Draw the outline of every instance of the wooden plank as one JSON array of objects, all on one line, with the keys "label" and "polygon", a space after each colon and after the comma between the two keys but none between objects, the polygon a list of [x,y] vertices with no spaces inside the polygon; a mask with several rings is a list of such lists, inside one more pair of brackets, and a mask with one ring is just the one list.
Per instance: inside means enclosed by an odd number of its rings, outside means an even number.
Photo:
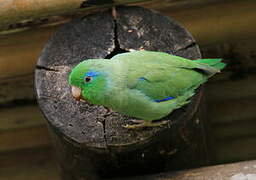
[{"label": "wooden plank", "polygon": [[56,29],[56,28],[51,27],[49,28],[43,28],[30,30],[18,33],[10,34],[4,36],[0,36],[0,74],[0,79],[16,76],[21,76],[25,74],[32,74],[34,70],[36,61],[38,57],[41,52],[44,45],[49,38]]},{"label": "wooden plank", "polygon": [[18,106],[2,108],[0,110],[0,152],[13,151],[13,150],[31,148],[45,146],[50,146],[50,140],[48,132],[46,125],[46,122],[43,117],[37,105],[28,104],[26,105]]},{"label": "wooden plank", "polygon": [[[256,157],[255,151],[256,147],[256,146],[255,136],[250,137],[250,136],[247,137],[238,137],[235,139],[227,139],[220,141],[220,139],[215,143],[214,148],[213,146],[216,156],[216,162],[214,163],[223,163],[239,161],[246,160],[255,159]],[[256,168],[255,171],[256,173]]]},{"label": "wooden plank", "polygon": [[[0,153],[0,179],[21,180],[35,180],[33,179],[42,180],[49,179],[54,180],[58,180],[60,179],[57,168],[53,160],[54,160],[51,148],[41,148],[39,149],[31,149],[19,151],[10,152],[6,153]],[[205,180],[203,179],[212,180],[237,180],[242,178],[255,177],[256,167],[256,161],[246,161],[244,162],[213,166],[187,170],[172,172],[164,172],[159,174],[151,175],[146,175],[138,177],[134,177],[122,178],[124,180],[138,180],[142,179],[153,180]]]},{"label": "wooden plank", "polygon": [[208,103],[208,114],[210,118],[212,123],[223,123],[239,121],[245,119],[256,119],[255,104],[256,97],[251,97],[249,98],[239,99],[231,101],[227,100],[228,101],[220,101],[213,103]]},{"label": "wooden plank", "polygon": [[214,137],[215,141],[224,141],[228,142],[229,140],[241,138],[248,138],[255,137],[256,139],[256,133],[255,129],[256,125],[256,117],[253,119],[242,119],[238,121],[234,121],[226,123],[224,122],[217,122],[219,123],[214,122],[212,127],[213,131],[212,133]]},{"label": "wooden plank", "polygon": [[[207,100],[211,103],[222,101],[232,100],[232,101],[236,100],[239,101],[240,99],[256,97],[256,74],[252,74],[242,79],[221,81],[211,81],[207,83],[206,84],[205,92],[206,94]],[[222,76],[222,74],[218,75],[216,76]]]},{"label": "wooden plank", "polygon": [[249,39],[255,37],[256,21],[255,22],[256,13],[255,9],[256,1],[252,0],[240,0],[210,1],[183,1],[183,3],[177,3],[175,4],[170,1],[166,1],[156,7],[151,7],[167,15],[172,17],[183,24],[192,34],[200,45],[204,45],[215,44],[219,42],[236,42],[242,39]]},{"label": "wooden plank", "polygon": [[26,106],[21,106],[10,108],[1,108],[0,111],[0,118],[1,116],[0,123],[0,133],[2,133],[5,131],[16,131],[17,129],[28,128],[36,127],[41,126],[46,126],[46,122],[43,117],[38,106],[36,105],[24,105]]},{"label": "wooden plank", "polygon": [[[195,0],[191,1],[183,0],[179,1],[169,0],[165,1],[153,0],[134,0],[130,1],[126,0],[108,0],[101,2],[86,0],[88,1],[77,0],[73,1],[69,0],[62,1],[60,2],[55,0],[47,1],[46,2],[41,0],[36,2],[20,0],[16,1],[11,0],[0,3],[1,10],[0,11],[0,29],[35,26],[37,24],[43,24],[52,23],[52,21],[59,21],[63,19],[63,17],[67,19],[67,15],[81,14],[80,10],[87,14],[92,12],[99,11],[104,7],[113,5],[113,3],[118,4],[134,4],[141,5],[161,11],[169,15],[172,8],[171,15],[182,22],[185,21],[189,26],[192,18],[193,21],[195,17],[201,19],[196,23],[200,25],[205,22],[213,28],[210,29],[214,31],[210,34],[214,35],[222,31],[221,27],[228,27],[232,30],[224,33],[231,32],[229,36],[240,31],[236,28],[232,28],[234,23],[238,28],[242,26],[248,21],[241,21],[242,23],[237,23],[237,21],[245,19],[240,16],[253,11],[254,0],[245,0],[244,1],[234,0],[230,4],[230,0],[223,1],[219,0]],[[206,28],[192,27],[190,25],[189,29],[193,29],[195,28],[201,32]],[[252,14],[247,14],[247,20],[253,20]],[[206,22],[207,19],[214,20],[217,24]],[[222,18],[229,18],[234,20],[230,21],[222,21]],[[224,10],[228,8],[230,16],[222,15],[228,12]],[[215,39],[213,37],[205,36],[205,33],[203,33],[204,37]],[[202,37],[202,33],[199,33],[197,37]],[[248,31],[253,32],[249,30],[254,28],[249,27]],[[198,6],[201,9],[198,13]],[[207,16],[203,15],[207,12]],[[222,23],[227,22],[229,23]]]},{"label": "wooden plank", "polygon": [[58,180],[60,179],[56,164],[55,165],[53,152],[51,148],[42,148],[38,149],[29,149],[4,153],[0,153],[0,179],[3,180]]},{"label": "wooden plank", "polygon": [[63,1],[53,0],[39,0],[35,1],[19,0],[5,0],[0,3],[0,29],[4,29],[20,27],[29,26],[37,24],[42,24],[49,21],[49,16],[57,16],[75,14],[78,12],[85,11],[88,13],[96,10],[99,11],[103,8],[107,6],[111,6],[114,4],[126,4],[151,1],[149,0],[115,0],[117,1],[111,0],[100,1],[86,0],[67,0]]},{"label": "wooden plank", "polygon": [[16,130],[17,131],[8,131],[0,132],[0,152],[3,152],[15,150],[29,148],[34,147],[38,147],[49,146],[50,142],[50,138],[46,126],[41,126],[37,127],[34,127]]},{"label": "wooden plank", "polygon": [[[221,165],[216,166],[204,167],[196,169],[187,170],[175,172],[164,172],[159,174],[142,176],[138,177],[123,178],[123,180],[145,180],[143,179],[150,180],[252,180],[256,179],[256,161],[244,161],[246,162],[241,162],[237,163]],[[122,178],[118,178],[116,179],[120,179]]]},{"label": "wooden plank", "polygon": [[71,1],[73,2],[67,0],[65,1],[50,1],[52,0],[44,1],[26,1],[22,0],[14,1],[12,0],[8,1],[8,0],[0,3],[0,22],[1,20],[0,28],[2,29],[6,29],[11,26],[10,25],[14,26],[13,24],[20,22],[20,23],[31,22],[35,21],[35,19],[43,18],[48,15],[59,14],[67,13],[69,11],[74,12],[74,8],[79,8],[83,1],[81,0],[77,0]]},{"label": "wooden plank", "polygon": [[[33,76],[32,74],[28,74],[26,75],[22,75],[10,78],[5,79],[1,79],[0,86],[0,103],[1,107],[6,106],[6,104],[8,104],[8,108],[11,104],[16,104],[18,100],[19,101],[25,101],[31,104],[32,103],[36,104],[35,103],[35,93],[33,85]],[[0,63],[1,65],[1,61]]]}]

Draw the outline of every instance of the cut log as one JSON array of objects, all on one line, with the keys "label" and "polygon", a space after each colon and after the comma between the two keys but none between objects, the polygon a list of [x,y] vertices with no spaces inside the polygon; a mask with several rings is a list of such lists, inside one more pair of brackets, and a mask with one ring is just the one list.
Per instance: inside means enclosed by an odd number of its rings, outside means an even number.
[{"label": "cut log", "polygon": [[117,11],[117,18],[112,17],[110,12],[103,12],[77,19],[59,29],[47,44],[38,60],[35,79],[38,102],[49,124],[62,173],[63,179],[91,179],[99,177],[129,176],[133,175],[200,166],[208,164],[209,160],[206,141],[205,128],[206,121],[202,116],[202,110],[199,106],[202,94],[200,89],[188,105],[174,112],[165,118],[170,122],[169,126],[129,130],[123,127],[132,118],[115,113],[108,114],[104,107],[91,105],[84,102],[77,102],[71,95],[67,79],[72,68],[83,60],[90,58],[109,58],[117,53],[128,51],[132,49],[137,50],[143,49],[148,50],[161,51],[193,59],[200,58],[199,48],[190,34],[173,20],[149,10],[137,7],[119,7]]}]

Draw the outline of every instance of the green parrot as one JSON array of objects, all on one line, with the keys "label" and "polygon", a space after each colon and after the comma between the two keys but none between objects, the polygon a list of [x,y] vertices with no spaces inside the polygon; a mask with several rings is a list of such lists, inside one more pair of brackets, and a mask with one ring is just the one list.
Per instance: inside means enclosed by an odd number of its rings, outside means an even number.
[{"label": "green parrot", "polygon": [[221,59],[200,59],[191,61],[185,58],[168,54],[163,52],[145,51],[134,51],[116,55],[110,59],[89,59],[82,62],[75,66],[69,76],[69,83],[71,86],[71,93],[76,100],[84,100],[96,105],[102,105],[122,114],[141,119],[132,121],[138,124],[124,126],[127,128],[132,128],[150,126],[157,126],[166,124],[166,121],[152,122],[158,120],[168,115],[174,110],[179,108],[190,102],[190,98],[195,94],[195,90],[210,77],[225,67],[225,64],[221,62]]}]

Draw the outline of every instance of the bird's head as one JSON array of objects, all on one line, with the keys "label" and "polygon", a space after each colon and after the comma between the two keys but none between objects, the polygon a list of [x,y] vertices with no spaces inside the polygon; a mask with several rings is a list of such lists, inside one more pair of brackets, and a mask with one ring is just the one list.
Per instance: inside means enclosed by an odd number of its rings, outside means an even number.
[{"label": "bird's head", "polygon": [[83,100],[88,101],[94,104],[102,104],[104,93],[106,87],[107,79],[107,75],[104,71],[104,64],[101,62],[105,60],[98,59],[95,59],[91,60],[87,60],[80,63],[76,66],[74,67],[69,76],[69,83],[71,86],[71,92],[73,97],[77,100]]}]

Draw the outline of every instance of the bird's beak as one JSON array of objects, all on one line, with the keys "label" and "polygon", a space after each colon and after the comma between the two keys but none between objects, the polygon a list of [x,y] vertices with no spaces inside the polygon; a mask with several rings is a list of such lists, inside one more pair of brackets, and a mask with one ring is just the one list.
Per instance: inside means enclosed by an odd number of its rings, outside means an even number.
[{"label": "bird's beak", "polygon": [[81,89],[75,86],[72,86],[71,89],[71,93],[74,98],[78,101],[80,101],[82,98],[82,93]]}]

